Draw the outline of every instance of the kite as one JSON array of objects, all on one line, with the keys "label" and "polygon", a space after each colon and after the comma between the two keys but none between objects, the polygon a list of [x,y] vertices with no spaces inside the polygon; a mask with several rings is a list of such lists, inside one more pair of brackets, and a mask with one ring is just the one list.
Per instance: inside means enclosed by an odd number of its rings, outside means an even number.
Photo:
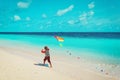
[{"label": "kite", "polygon": [[61,48],[63,46],[61,42],[64,42],[64,39],[63,38],[58,36],[53,36],[60,42],[59,45]]},{"label": "kite", "polygon": [[63,42],[65,40],[61,37],[57,36],[54,37],[60,42]]}]

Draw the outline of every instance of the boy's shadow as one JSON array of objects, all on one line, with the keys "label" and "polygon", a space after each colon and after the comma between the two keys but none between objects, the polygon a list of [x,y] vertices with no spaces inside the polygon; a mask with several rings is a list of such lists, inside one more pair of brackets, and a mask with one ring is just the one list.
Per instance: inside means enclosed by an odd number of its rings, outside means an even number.
[{"label": "boy's shadow", "polygon": [[48,64],[38,63],[33,64],[39,66],[49,67]]}]

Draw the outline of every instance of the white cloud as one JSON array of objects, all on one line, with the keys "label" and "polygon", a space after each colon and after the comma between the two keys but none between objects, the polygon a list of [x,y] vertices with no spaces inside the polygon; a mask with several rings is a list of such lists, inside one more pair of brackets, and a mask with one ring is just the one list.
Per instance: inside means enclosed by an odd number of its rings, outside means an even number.
[{"label": "white cloud", "polygon": [[26,20],[29,21],[30,21],[30,17],[26,17]]},{"label": "white cloud", "polygon": [[30,4],[30,2],[21,2],[21,1],[17,3],[17,6],[20,8],[28,8]]},{"label": "white cloud", "polygon": [[57,15],[60,16],[61,16],[70,11],[74,8],[74,5],[71,5],[67,8],[62,10],[58,10]]},{"label": "white cloud", "polygon": [[93,21],[94,24],[99,25],[111,24],[112,21],[108,19],[95,19],[97,20]]},{"label": "white cloud", "polygon": [[81,24],[83,25],[87,25],[88,23],[87,19],[83,19],[85,20],[81,20]]},{"label": "white cloud", "polygon": [[[86,24],[90,23],[90,21],[95,13],[92,9],[95,7],[95,6],[94,2],[90,2],[92,3],[88,4],[88,7],[90,10],[81,14],[79,17],[80,23],[81,21],[82,25],[86,25]],[[99,25],[99,24],[98,23],[98,25]]]},{"label": "white cloud", "polygon": [[80,22],[84,25],[89,24],[87,23],[91,21],[90,20],[93,16],[94,15],[94,11],[90,10],[91,11],[85,12],[79,16],[79,18]]},{"label": "white cloud", "polygon": [[16,15],[14,15],[14,21],[17,21],[21,20],[20,16]]},{"label": "white cloud", "polygon": [[88,4],[88,8],[91,9],[93,9],[95,6],[94,2],[90,2],[92,3]]},{"label": "white cloud", "polygon": [[83,14],[79,16],[80,21],[81,20],[85,20],[87,17],[87,13],[83,13]]},{"label": "white cloud", "polygon": [[114,22],[109,19],[105,18],[94,18],[92,19],[88,19],[90,25],[101,27],[113,24],[112,22]]},{"label": "white cloud", "polygon": [[72,25],[76,23],[75,22],[74,20],[69,20],[68,23]]},{"label": "white cloud", "polygon": [[47,18],[47,15],[46,14],[42,14],[42,18]]},{"label": "white cloud", "polygon": [[93,16],[94,14],[94,10],[93,12],[92,10],[88,12],[89,17],[90,16]]},{"label": "white cloud", "polygon": [[83,14],[79,16],[79,18],[80,22],[84,25],[88,24],[87,18],[88,14],[87,13],[83,13]]}]

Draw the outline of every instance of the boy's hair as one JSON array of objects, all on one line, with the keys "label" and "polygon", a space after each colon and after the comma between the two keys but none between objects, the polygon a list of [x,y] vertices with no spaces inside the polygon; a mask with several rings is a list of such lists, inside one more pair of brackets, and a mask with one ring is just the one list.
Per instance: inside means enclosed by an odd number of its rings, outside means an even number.
[{"label": "boy's hair", "polygon": [[45,45],[44,49],[48,49],[47,45],[46,47]]}]

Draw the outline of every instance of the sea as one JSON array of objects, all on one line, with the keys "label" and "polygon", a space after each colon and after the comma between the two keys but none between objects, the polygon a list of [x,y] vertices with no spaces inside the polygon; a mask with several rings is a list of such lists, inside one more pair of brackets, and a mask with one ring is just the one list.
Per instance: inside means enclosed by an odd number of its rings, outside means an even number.
[{"label": "sea", "polygon": [[[48,46],[58,48],[62,50],[63,49],[67,49],[70,53],[70,55],[79,56],[86,56],[92,59],[98,59],[102,61],[104,61],[110,64],[120,64],[120,32],[0,32],[0,40],[6,40],[22,42],[32,45],[41,46]],[[65,40],[62,42],[58,41],[55,37],[56,36],[58,36],[63,38]]]}]

